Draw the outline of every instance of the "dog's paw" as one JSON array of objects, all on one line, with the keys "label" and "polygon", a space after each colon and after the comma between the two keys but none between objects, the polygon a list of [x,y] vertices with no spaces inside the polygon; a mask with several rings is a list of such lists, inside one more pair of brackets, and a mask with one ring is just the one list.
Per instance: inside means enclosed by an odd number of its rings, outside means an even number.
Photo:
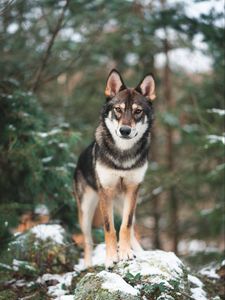
[{"label": "dog's paw", "polygon": [[127,261],[125,260],[129,260],[135,258],[134,252],[130,249],[132,248],[123,248],[119,250],[119,256],[120,260]]},{"label": "dog's paw", "polygon": [[117,253],[112,256],[107,256],[106,258],[105,265],[106,269],[110,269],[113,268],[114,265],[118,262],[119,258],[118,259],[118,255]]}]

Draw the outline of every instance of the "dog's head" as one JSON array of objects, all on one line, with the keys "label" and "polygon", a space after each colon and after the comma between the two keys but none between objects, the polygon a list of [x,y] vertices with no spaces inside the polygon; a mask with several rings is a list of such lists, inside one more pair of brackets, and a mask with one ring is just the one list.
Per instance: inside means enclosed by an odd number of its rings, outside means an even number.
[{"label": "dog's head", "polygon": [[124,83],[122,78],[118,71],[117,72],[114,68],[110,73],[107,80],[105,92],[107,99],[104,109],[104,121],[113,138],[117,144],[130,146],[142,138],[142,137],[150,128],[152,121],[153,113],[152,106],[152,102],[155,98],[155,82],[151,74],[146,75],[136,88],[127,88]]}]

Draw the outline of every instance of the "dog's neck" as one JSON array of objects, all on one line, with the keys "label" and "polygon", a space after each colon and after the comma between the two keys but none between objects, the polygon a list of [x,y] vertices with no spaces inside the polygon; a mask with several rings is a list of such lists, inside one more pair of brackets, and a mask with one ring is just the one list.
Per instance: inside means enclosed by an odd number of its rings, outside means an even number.
[{"label": "dog's neck", "polygon": [[[149,129],[144,133],[142,137],[137,140],[131,139],[133,140],[127,140],[116,137],[121,140],[114,139],[114,137],[104,123],[100,121],[100,123],[96,130],[95,137],[95,141],[96,141],[100,159],[108,164],[117,168],[129,169],[145,162],[148,157],[149,148],[150,144],[150,131]],[[135,140],[132,142],[130,141]]]}]

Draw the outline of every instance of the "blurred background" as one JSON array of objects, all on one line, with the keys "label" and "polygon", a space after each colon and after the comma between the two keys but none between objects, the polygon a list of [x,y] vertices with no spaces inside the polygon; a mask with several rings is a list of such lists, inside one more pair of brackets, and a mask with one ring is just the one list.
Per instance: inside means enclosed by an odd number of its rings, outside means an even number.
[{"label": "blurred background", "polygon": [[[200,260],[221,255],[224,249],[224,143],[224,5],[223,1],[127,0],[121,1],[87,0],[34,0],[1,0],[0,5],[0,112],[0,239],[2,252],[12,240],[15,232],[22,232],[39,223],[61,223],[79,244],[80,240],[76,206],[72,191],[73,174],[79,154],[92,140],[98,120],[101,107],[105,101],[104,92],[107,75],[113,67],[119,70],[128,86],[135,86],[145,73],[152,72],[155,76],[157,97],[154,102],[155,112],[149,169],[140,193],[139,204],[137,208],[137,233],[145,249],[157,248],[174,251],[180,255],[196,257]],[[96,243],[103,239],[103,231],[99,229],[94,231]]]}]

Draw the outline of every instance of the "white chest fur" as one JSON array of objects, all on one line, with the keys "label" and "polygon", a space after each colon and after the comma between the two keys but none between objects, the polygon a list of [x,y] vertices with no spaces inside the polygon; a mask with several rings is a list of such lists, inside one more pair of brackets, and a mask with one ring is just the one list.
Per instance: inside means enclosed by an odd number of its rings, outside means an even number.
[{"label": "white chest fur", "polygon": [[147,162],[142,166],[141,167],[129,170],[118,170],[110,168],[101,163],[97,161],[96,164],[96,172],[99,179],[100,183],[103,187],[111,187],[116,186],[121,178],[123,178],[124,182],[128,184],[138,184],[142,182],[144,178],[144,176],[148,166]]}]

